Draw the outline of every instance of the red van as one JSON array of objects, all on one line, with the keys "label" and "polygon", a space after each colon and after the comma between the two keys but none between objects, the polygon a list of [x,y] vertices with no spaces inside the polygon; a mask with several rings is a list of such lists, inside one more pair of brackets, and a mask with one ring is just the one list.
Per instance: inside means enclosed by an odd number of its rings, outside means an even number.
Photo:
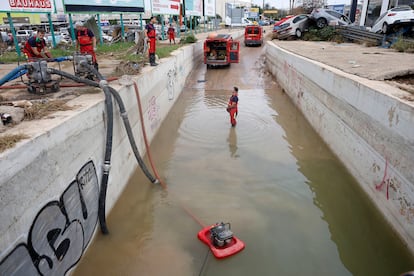
[{"label": "red van", "polygon": [[234,41],[230,34],[221,34],[211,33],[205,41],[204,44],[204,63],[207,64],[207,68],[214,66],[229,65],[232,63],[239,63],[239,41]]},{"label": "red van", "polygon": [[263,28],[259,25],[249,25],[245,27],[244,41],[245,45],[245,46],[256,45],[257,45],[261,46],[263,42]]}]

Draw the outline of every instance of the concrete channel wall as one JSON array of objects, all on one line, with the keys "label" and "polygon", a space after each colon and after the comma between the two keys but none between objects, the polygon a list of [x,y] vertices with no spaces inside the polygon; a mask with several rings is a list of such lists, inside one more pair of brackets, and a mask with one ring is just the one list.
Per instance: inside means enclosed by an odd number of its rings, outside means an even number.
[{"label": "concrete channel wall", "polygon": [[414,106],[393,96],[395,88],[384,82],[370,80],[358,77],[284,50],[270,42],[266,43],[266,65],[268,70],[275,77],[277,81],[314,128],[347,168],[409,249],[414,253]]},{"label": "concrete channel wall", "polygon": [[[99,230],[98,213],[98,203],[106,143],[106,112],[104,96],[102,92],[83,95],[69,102],[74,109],[55,113],[52,117],[38,121],[24,122],[13,128],[12,132],[24,134],[30,137],[22,141],[15,147],[0,154],[0,246],[0,275],[63,275],[77,264],[95,234]],[[158,67],[144,67],[139,75],[122,78],[109,84],[119,92],[125,105],[139,151],[142,157],[146,152],[133,82],[138,85],[148,140],[152,140],[183,89],[187,77],[193,69],[194,65],[201,62],[203,40],[178,49],[168,58],[162,60]],[[126,133],[119,111],[119,108],[114,99],[114,123],[112,157],[106,199],[106,214],[111,210],[138,165]],[[147,185],[153,185],[149,180]]]},{"label": "concrete channel wall", "polygon": [[[0,154],[0,263],[0,275],[60,275],[69,274],[80,260],[99,228],[98,213],[106,144],[106,111],[104,94],[100,93],[86,94],[66,103],[74,109],[54,113],[51,117],[36,121],[24,122],[12,128],[8,134],[23,134],[28,137],[14,147]],[[163,59],[157,67],[145,66],[138,76],[125,76],[109,84],[121,95],[140,156],[144,156],[146,152],[134,83],[138,86],[147,138],[150,143],[184,88],[186,80],[195,66],[202,62],[205,33],[196,35],[199,39],[196,43],[182,47],[173,52],[170,57]],[[110,171],[105,203],[106,215],[112,209],[134,172],[139,166],[128,138],[118,106],[113,98],[114,114],[113,140]],[[232,30],[231,34],[236,40],[243,34],[244,30]],[[154,185],[149,181],[142,185]],[[148,170],[153,173],[148,163]]]}]

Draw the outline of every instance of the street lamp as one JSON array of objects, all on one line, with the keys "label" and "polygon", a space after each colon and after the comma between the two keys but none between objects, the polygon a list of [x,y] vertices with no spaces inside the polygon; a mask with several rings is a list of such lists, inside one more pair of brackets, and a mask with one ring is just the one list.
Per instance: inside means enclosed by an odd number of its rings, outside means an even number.
[{"label": "street lamp", "polygon": [[264,17],[265,3],[265,0],[263,0],[262,9],[262,20]]}]

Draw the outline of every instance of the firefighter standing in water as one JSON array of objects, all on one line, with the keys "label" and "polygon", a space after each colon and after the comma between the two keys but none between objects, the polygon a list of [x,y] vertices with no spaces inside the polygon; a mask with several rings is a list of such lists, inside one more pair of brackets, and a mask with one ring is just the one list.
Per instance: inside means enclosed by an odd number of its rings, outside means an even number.
[{"label": "firefighter standing in water", "polygon": [[96,55],[96,38],[92,31],[87,28],[84,24],[80,22],[75,22],[76,31],[75,35],[76,39],[76,50],[81,52],[79,53],[84,54],[88,54],[92,56],[92,61],[94,66],[97,71],[98,69],[98,65]]},{"label": "firefighter standing in water", "polygon": [[238,89],[239,88],[235,87],[233,89],[232,95],[229,100],[227,108],[227,112],[229,112],[230,116],[230,120],[232,127],[235,127],[237,122],[236,123],[236,119],[238,112]]},{"label": "firefighter standing in water", "polygon": [[169,40],[170,46],[172,41],[175,43],[173,44],[176,44],[175,39],[175,28],[171,25],[173,24],[169,24],[169,27],[167,32],[169,36]]},{"label": "firefighter standing in water", "polygon": [[40,28],[37,32],[36,36],[31,36],[25,44],[23,51],[28,60],[28,61],[32,61],[38,58],[51,58],[52,56],[48,49],[46,45],[46,42],[44,38],[45,36],[45,30],[41,29]]},{"label": "firefighter standing in water", "polygon": [[150,19],[150,22],[145,26],[146,32],[146,38],[148,39],[147,41],[149,44],[149,58],[150,64],[151,66],[155,66],[159,65],[155,62],[156,42],[156,31],[154,25],[157,21],[156,17],[154,16],[153,15]]}]

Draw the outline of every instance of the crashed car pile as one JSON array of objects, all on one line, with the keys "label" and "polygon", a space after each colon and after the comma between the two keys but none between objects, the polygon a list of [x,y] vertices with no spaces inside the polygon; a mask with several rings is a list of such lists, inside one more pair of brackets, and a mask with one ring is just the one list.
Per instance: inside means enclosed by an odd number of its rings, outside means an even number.
[{"label": "crashed car pile", "polygon": [[[321,8],[314,8],[310,14],[289,15],[276,22],[274,25],[272,35],[273,39],[277,38],[281,40],[296,38],[301,38],[305,32],[307,32],[312,25],[319,29],[325,28],[327,26],[356,26],[347,16],[331,9]],[[414,34],[414,10],[409,6],[397,6],[380,15],[371,27],[365,27],[366,30],[374,33],[387,34],[401,32],[402,29],[406,33]]]}]

